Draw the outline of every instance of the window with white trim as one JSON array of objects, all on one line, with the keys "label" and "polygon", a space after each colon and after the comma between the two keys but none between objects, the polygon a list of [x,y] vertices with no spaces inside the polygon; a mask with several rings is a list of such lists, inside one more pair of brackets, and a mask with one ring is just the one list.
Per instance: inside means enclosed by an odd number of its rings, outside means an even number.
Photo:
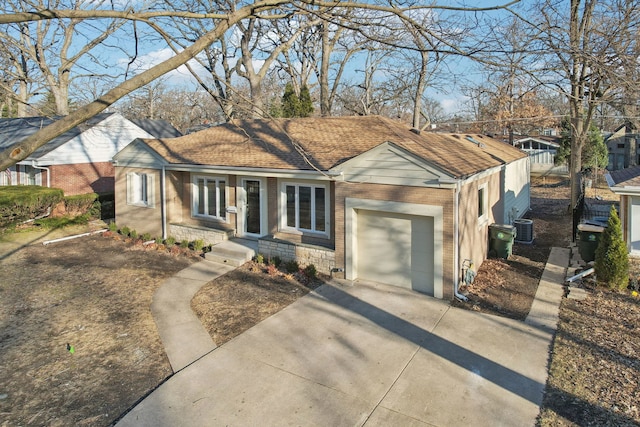
[{"label": "window with white trim", "polygon": [[325,185],[294,183],[284,183],[282,188],[283,194],[282,224],[285,229],[326,234],[328,233],[329,209],[329,188]]},{"label": "window with white trim", "polygon": [[154,207],[155,198],[154,195],[154,174],[135,172],[127,173],[127,204],[145,207]]},{"label": "window with white trim", "polygon": [[195,176],[193,179],[193,189],[192,193],[193,205],[193,216],[212,218],[222,220],[226,220],[226,210],[227,206],[226,199],[226,179],[221,177],[207,176]]},{"label": "window with white trim", "polygon": [[478,223],[485,223],[488,219],[488,202],[487,183],[478,186]]}]

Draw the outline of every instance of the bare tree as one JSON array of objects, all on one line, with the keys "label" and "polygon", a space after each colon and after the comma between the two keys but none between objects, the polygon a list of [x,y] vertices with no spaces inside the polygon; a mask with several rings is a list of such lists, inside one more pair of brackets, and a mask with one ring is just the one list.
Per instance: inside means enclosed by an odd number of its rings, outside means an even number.
[{"label": "bare tree", "polygon": [[568,102],[571,128],[571,146],[570,169],[572,183],[571,204],[575,206],[580,192],[579,178],[582,167],[582,150],[588,137],[589,126],[595,115],[598,105],[606,101],[610,93],[616,86],[614,77],[619,71],[621,64],[626,63],[627,52],[620,51],[619,47],[624,45],[631,39],[637,39],[637,27],[639,7],[636,1],[618,0],[572,0],[568,3],[554,0],[545,0],[538,4],[537,11],[543,20],[532,23],[540,32],[540,39],[546,48],[555,59],[543,71],[552,78],[547,80],[568,98]]},{"label": "bare tree", "polygon": [[[0,33],[0,41],[20,52],[20,64],[16,63],[16,70],[21,72],[24,80],[34,79],[33,73],[27,74],[28,63],[34,64],[39,73],[38,78],[55,100],[56,114],[65,115],[69,113],[69,89],[73,78],[72,69],[79,66],[84,57],[89,57],[94,67],[99,61],[92,51],[121,27],[125,21],[119,20],[108,20],[103,28],[99,28],[95,25],[83,25],[82,19],[60,19],[58,20],[42,20],[31,23],[23,22],[9,27],[7,31]],[[76,9],[90,5],[82,2],[74,2],[64,3],[64,0],[58,0],[52,3],[40,1],[36,3],[20,0],[7,4],[17,13],[33,7],[44,10],[48,7]],[[21,103],[29,102],[22,86],[20,96]],[[91,7],[101,7],[100,2],[91,4]]]},{"label": "bare tree", "polygon": [[[283,0],[259,0],[248,4],[239,4],[233,9],[227,12],[193,12],[170,10],[133,10],[119,11],[107,9],[83,9],[73,8],[54,10],[43,8],[36,11],[20,11],[0,15],[0,25],[5,25],[44,21],[101,19],[108,20],[127,20],[146,23],[165,38],[169,35],[153,22],[161,18],[177,17],[212,20],[213,24],[211,30],[196,39],[183,49],[170,58],[134,76],[130,77],[107,92],[94,101],[58,120],[0,153],[0,171],[25,158],[36,149],[55,137],[90,118],[126,95],[186,63],[222,37],[233,27],[240,24],[239,29],[250,30],[243,42],[251,47],[254,25],[251,20],[262,19],[269,20],[285,18],[299,10],[303,11],[307,5],[303,2],[295,3]],[[458,12],[473,12],[504,9],[517,2],[517,0],[504,4],[485,8],[454,7],[429,4],[395,4],[353,3],[347,2],[314,0],[308,2],[315,10],[319,8],[326,12],[349,9],[367,9],[380,11],[413,22],[415,21],[405,12],[421,9],[440,9]],[[250,72],[253,65],[243,57],[241,72]],[[256,79],[251,90],[258,92],[260,80]],[[261,70],[255,74],[261,78]],[[354,26],[360,24],[356,19]]]}]

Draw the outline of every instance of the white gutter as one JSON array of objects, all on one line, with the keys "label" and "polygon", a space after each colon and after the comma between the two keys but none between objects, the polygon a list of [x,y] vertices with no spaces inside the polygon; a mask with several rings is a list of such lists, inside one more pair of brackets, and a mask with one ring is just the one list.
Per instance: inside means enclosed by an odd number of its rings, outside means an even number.
[{"label": "white gutter", "polygon": [[160,184],[161,188],[161,216],[162,236],[163,240],[168,239],[167,231],[166,216],[166,173],[165,167],[163,164],[161,172],[161,180]]},{"label": "white gutter", "polygon": [[[310,179],[314,177],[318,178],[337,177],[343,174],[339,171],[323,171],[309,170],[287,169],[260,168],[244,167],[214,166],[193,165],[183,164],[167,164],[166,167],[168,170],[175,171],[205,173],[214,173],[236,175],[250,175],[260,177],[274,177],[278,178],[295,177],[305,177],[305,179]],[[133,163],[126,166],[135,166]]]},{"label": "white gutter", "polygon": [[459,284],[459,279],[458,274],[461,269],[459,263],[459,217],[459,201],[461,186],[460,182],[458,180],[456,187],[454,199],[454,264],[455,268],[454,281],[454,296],[459,299],[463,301],[468,301],[468,298],[459,292],[458,288]]},{"label": "white gutter", "polygon": [[36,161],[34,160],[32,160],[32,167],[36,169],[45,170],[47,173],[47,187],[51,188],[50,187],[50,170],[49,168],[36,165]]}]

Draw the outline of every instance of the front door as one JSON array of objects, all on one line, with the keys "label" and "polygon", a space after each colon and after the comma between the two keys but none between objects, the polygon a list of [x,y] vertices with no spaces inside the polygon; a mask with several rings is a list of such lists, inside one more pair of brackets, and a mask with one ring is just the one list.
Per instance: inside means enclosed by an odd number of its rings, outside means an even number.
[{"label": "front door", "polygon": [[244,212],[244,234],[250,234],[261,235],[262,214],[260,192],[260,180],[244,179],[244,186],[245,201]]}]

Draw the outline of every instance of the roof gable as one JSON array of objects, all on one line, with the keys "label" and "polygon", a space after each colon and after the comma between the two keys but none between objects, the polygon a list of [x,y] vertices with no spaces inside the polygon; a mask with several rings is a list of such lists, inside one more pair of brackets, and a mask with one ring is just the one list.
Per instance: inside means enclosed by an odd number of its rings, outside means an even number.
[{"label": "roof gable", "polygon": [[443,179],[448,181],[452,178],[449,174],[431,165],[423,159],[390,142],[385,142],[364,153],[357,156],[331,169],[331,173],[340,173],[345,181],[352,182],[361,182],[417,186],[428,185],[439,185]]},{"label": "roof gable", "polygon": [[128,166],[139,167],[158,168],[167,163],[163,158],[140,139],[136,139],[116,154],[113,158],[117,166]]},{"label": "roof gable", "polygon": [[[6,148],[26,138],[54,122],[58,118],[40,117],[28,117],[26,118],[20,118],[0,119],[0,148]],[[33,152],[29,157],[36,159],[40,158],[66,143],[70,140],[76,137],[86,130],[91,128],[111,116],[114,113],[106,113],[104,114],[99,114],[91,118],[84,123],[75,127],[53,139]]]},{"label": "roof gable", "polygon": [[340,117],[235,121],[176,138],[145,140],[146,144],[171,164],[187,164],[226,167],[243,167],[294,170],[315,170],[328,171],[384,143],[388,142],[452,177],[467,177],[487,169],[525,157],[525,153],[509,145],[485,136],[471,135],[482,144],[473,143],[462,135],[430,133],[418,134],[402,123],[378,116]]},{"label": "roof gable", "polygon": [[[180,136],[180,132],[164,121],[143,119],[143,120],[129,120],[117,113],[103,113],[95,116],[53,139],[33,152],[27,159],[35,159],[50,163],[74,163],[73,157],[83,156],[82,161],[92,161],[92,150],[96,150],[99,161],[108,161],[118,151],[123,148],[136,137],[175,137]],[[58,117],[29,117],[25,118],[6,118],[0,119],[0,148],[6,148],[26,138],[54,122]]]}]

